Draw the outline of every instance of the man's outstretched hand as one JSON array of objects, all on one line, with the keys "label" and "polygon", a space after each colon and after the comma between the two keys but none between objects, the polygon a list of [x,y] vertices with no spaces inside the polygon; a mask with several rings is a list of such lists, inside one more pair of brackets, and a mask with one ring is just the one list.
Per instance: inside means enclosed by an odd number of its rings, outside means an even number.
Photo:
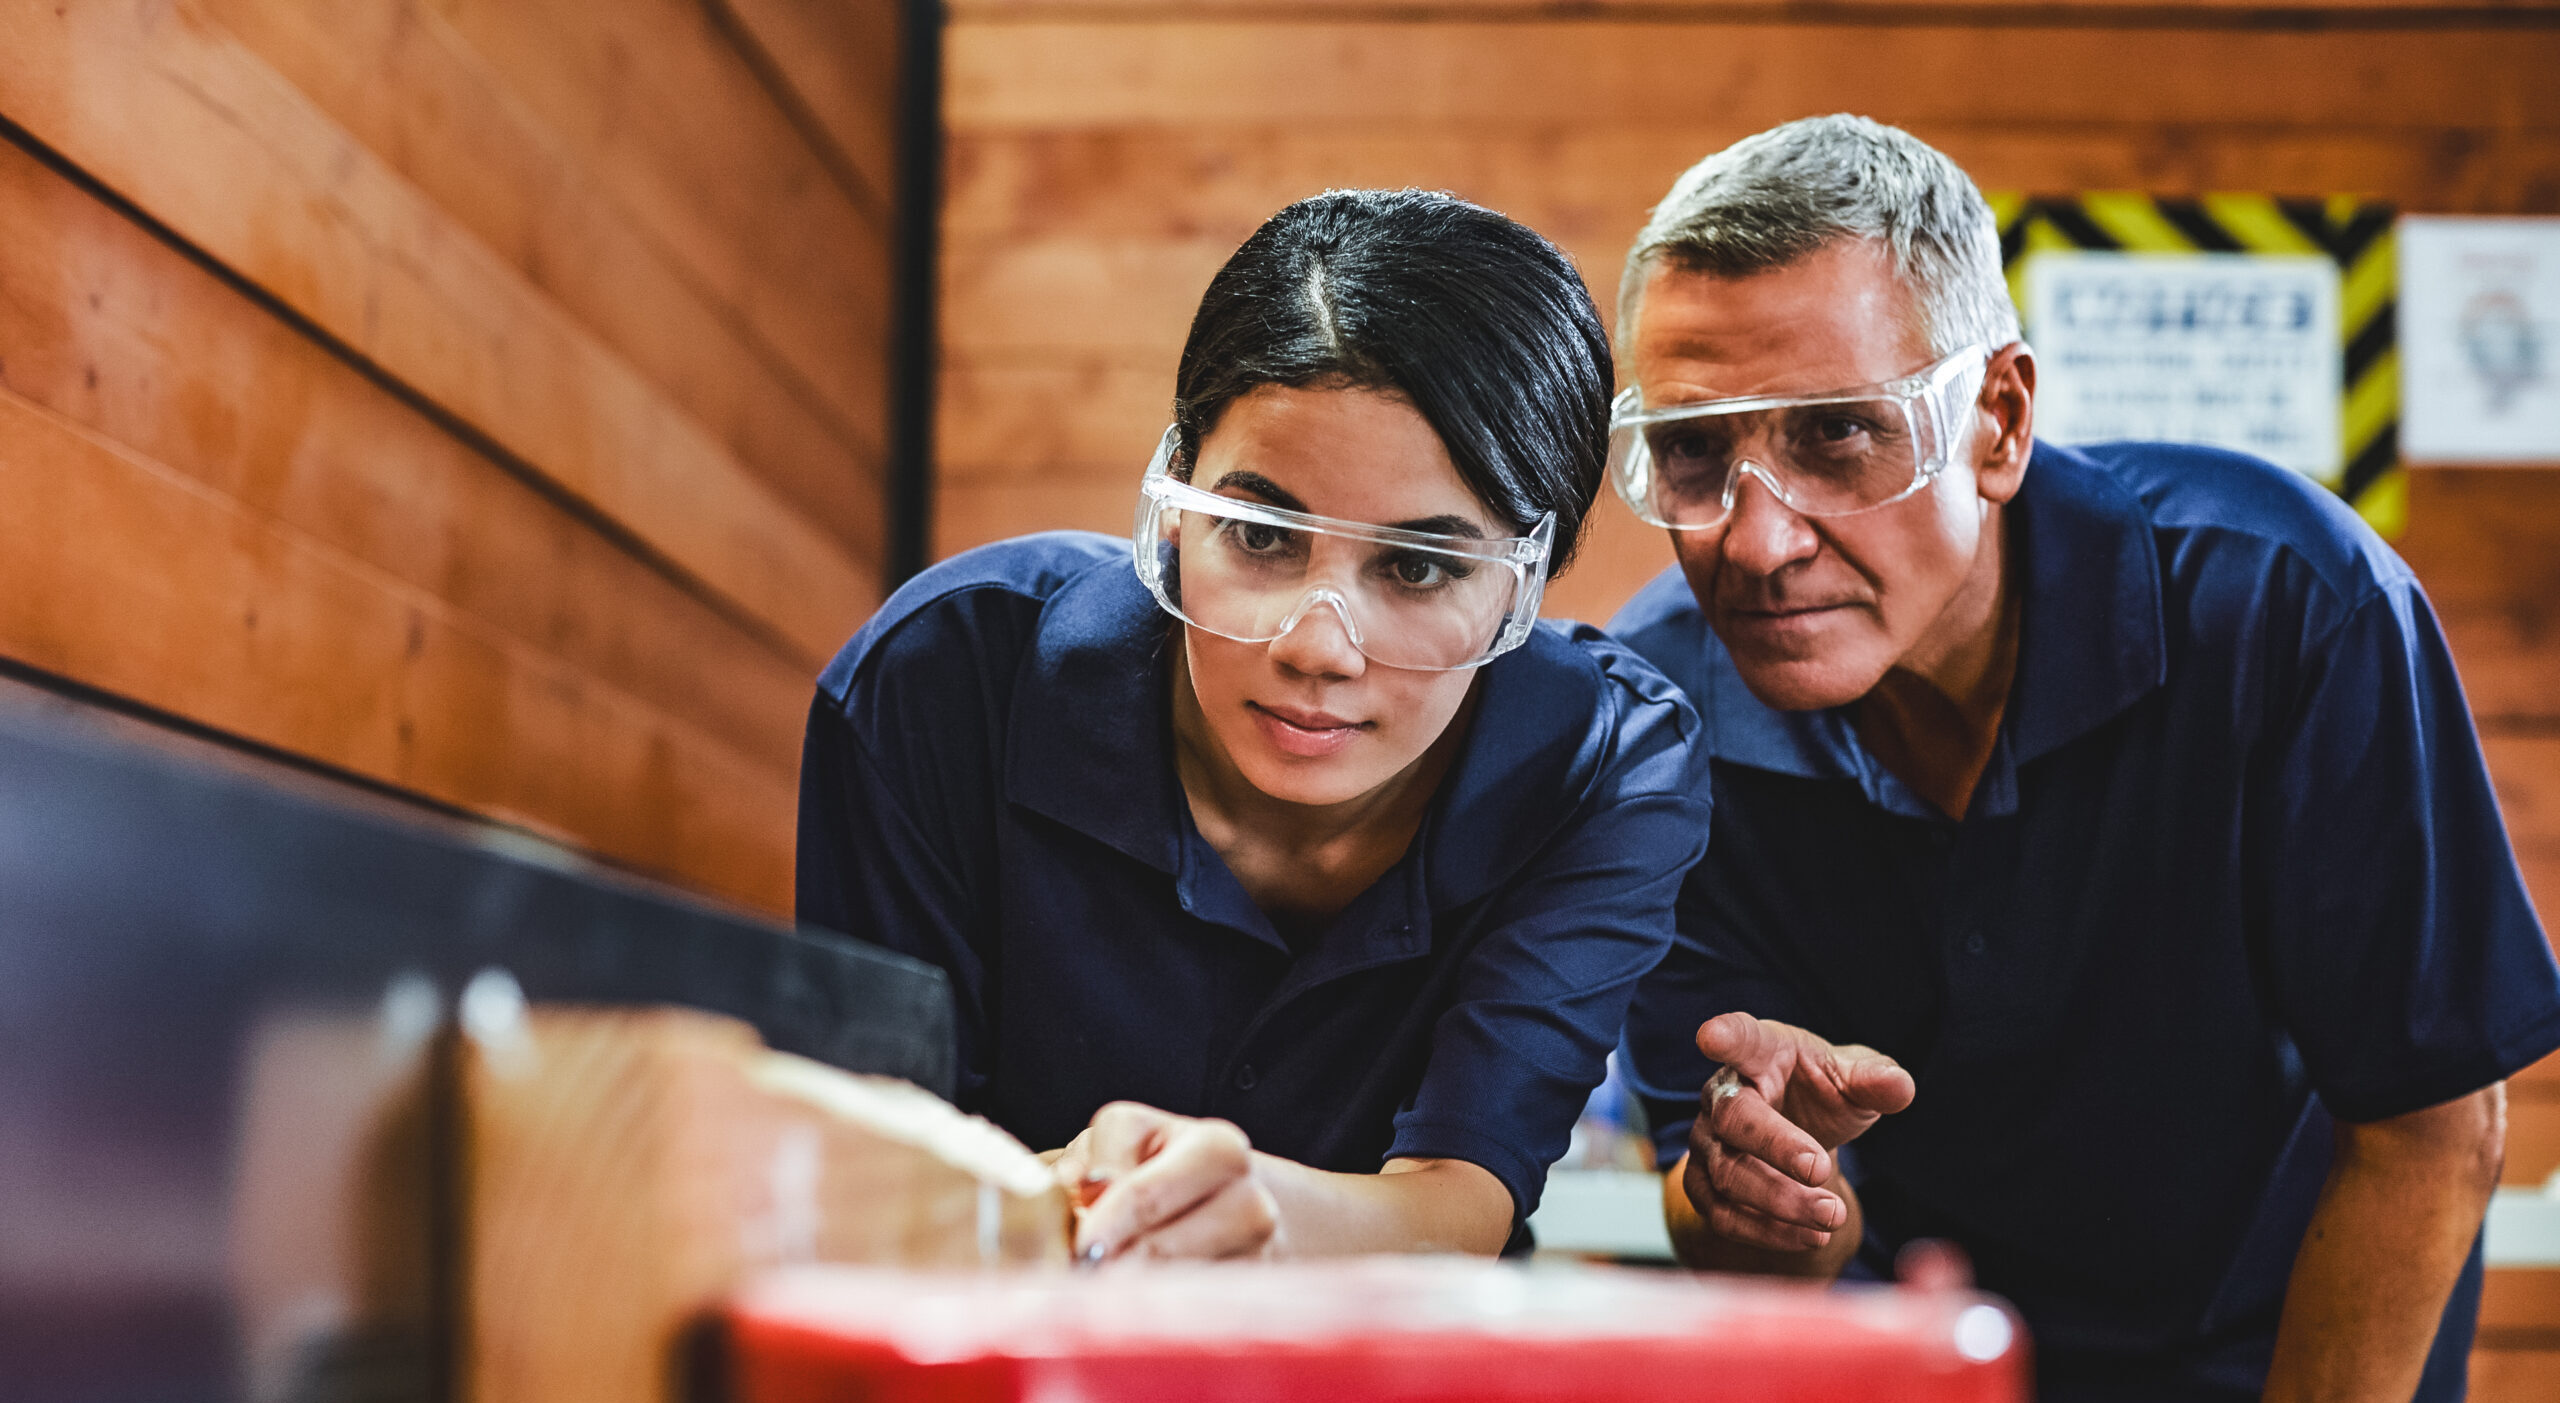
[{"label": "man's outstretched hand", "polygon": [[1853,1218],[1847,1185],[1836,1182],[1834,1150],[1914,1100],[1913,1077],[1891,1058],[1866,1046],[1836,1046],[1799,1027],[1735,1011],[1702,1024],[1695,1039],[1702,1052],[1723,1067],[1706,1085],[1679,1176],[1680,1187],[1700,1222],[1713,1235],[1735,1244],[1777,1253],[1802,1253],[1824,1248]]}]

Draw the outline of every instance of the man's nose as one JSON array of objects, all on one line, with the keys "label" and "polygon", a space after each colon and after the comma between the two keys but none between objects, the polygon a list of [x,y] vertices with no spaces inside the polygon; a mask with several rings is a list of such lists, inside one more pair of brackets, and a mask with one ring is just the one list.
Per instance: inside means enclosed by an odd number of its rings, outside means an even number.
[{"label": "man's nose", "polygon": [[1752,575],[1770,575],[1795,562],[1812,556],[1819,550],[1819,538],[1801,514],[1786,505],[1758,471],[1744,471],[1744,465],[1735,468],[1734,504],[1725,524],[1722,553],[1727,563]]},{"label": "man's nose", "polygon": [[1338,599],[1329,597],[1311,601],[1288,630],[1268,645],[1272,660],[1294,671],[1312,676],[1350,678],[1365,672],[1366,659],[1352,638],[1350,621]]}]

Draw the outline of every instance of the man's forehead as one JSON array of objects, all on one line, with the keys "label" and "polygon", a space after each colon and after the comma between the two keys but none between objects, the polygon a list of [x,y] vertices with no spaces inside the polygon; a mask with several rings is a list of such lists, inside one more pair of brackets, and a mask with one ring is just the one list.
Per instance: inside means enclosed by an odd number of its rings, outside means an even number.
[{"label": "man's forehead", "polygon": [[1912,300],[1883,259],[1851,245],[1836,254],[1829,249],[1777,268],[1735,277],[1657,264],[1639,303],[1629,371],[1647,391],[1647,402],[1747,394],[1811,392],[1879,382],[1910,372],[1931,357]]}]

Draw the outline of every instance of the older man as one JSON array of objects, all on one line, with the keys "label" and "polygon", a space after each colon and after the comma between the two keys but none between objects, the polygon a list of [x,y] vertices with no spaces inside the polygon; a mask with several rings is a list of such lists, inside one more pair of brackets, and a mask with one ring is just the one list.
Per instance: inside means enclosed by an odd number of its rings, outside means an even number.
[{"label": "older man", "polygon": [[2458,1398],[2479,1284],[2478,1232],[2503,1156],[2503,1078],[2560,1045],[2560,976],[2521,887],[2453,667],[2410,571],[2332,496],[2276,468],[2230,453],[2146,443],[2067,450],[2031,440],[2035,366],[2006,293],[1993,217],[1964,173],[1914,137],[1855,117],[1794,122],[1714,155],[1680,179],[1630,252],[1620,304],[1629,389],[1617,415],[1614,472],[1638,513],[1670,530],[1680,563],[1623,611],[1613,628],[1688,690],[1715,750],[1713,840],[1685,890],[1679,946],[1641,991],[1628,1033],[1631,1066],[1662,1130],[1666,1217],[1689,1264],[1813,1276],[1882,1273],[1913,1239],[1950,1238],[2033,1325],[2045,1398]]}]

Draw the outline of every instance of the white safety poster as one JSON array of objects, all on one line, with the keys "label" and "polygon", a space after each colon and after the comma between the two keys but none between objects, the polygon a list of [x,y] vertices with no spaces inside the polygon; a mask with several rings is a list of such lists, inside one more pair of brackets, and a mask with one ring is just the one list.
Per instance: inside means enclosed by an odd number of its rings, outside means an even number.
[{"label": "white safety poster", "polygon": [[2560,218],[2405,218],[2400,225],[2400,309],[2403,364],[2402,452],[2413,463],[2560,463]]},{"label": "white safety poster", "polygon": [[2137,437],[2204,444],[2251,453],[2333,486],[2342,475],[2341,414],[2340,272],[2335,262],[2325,257],[2229,253],[2155,254],[2057,250],[2034,253],[2025,264],[2027,333],[2038,357],[2037,436],[2065,444]]}]

